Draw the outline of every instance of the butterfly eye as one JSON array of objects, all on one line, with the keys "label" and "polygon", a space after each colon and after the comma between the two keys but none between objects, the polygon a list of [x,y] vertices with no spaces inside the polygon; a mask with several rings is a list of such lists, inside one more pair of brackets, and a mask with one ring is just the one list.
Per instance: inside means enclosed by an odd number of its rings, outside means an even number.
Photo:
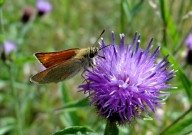
[{"label": "butterfly eye", "polygon": [[94,53],[90,53],[89,56],[91,58],[93,58],[95,56]]}]

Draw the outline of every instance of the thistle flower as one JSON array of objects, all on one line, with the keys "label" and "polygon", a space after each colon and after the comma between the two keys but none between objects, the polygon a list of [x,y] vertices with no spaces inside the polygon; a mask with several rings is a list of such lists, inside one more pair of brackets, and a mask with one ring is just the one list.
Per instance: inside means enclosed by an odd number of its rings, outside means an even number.
[{"label": "thistle flower", "polygon": [[31,19],[33,15],[34,12],[32,7],[25,7],[23,11],[23,13],[21,17],[21,22],[25,24],[26,23],[28,23]]},{"label": "thistle flower", "polygon": [[189,34],[185,41],[185,44],[188,48],[189,49],[188,52],[186,59],[187,63],[192,64],[192,33],[190,34]]},{"label": "thistle flower", "polygon": [[17,47],[15,43],[11,41],[8,40],[4,42],[4,43],[0,45],[0,56],[2,60],[3,61],[5,62],[8,58],[10,61],[11,56],[10,58],[10,55],[12,52],[17,50]]},{"label": "thistle flower", "polygon": [[190,49],[188,50],[192,50],[192,33],[188,35],[185,41],[185,45]]},{"label": "thistle flower", "polygon": [[48,1],[44,0],[38,0],[36,4],[36,7],[38,11],[38,16],[42,16],[46,13],[50,12],[52,8],[52,6]]},{"label": "thistle flower", "polygon": [[122,33],[120,36],[120,46],[116,45],[114,34],[112,32],[112,38],[113,42],[110,46],[106,46],[103,39],[102,40],[101,46],[103,53],[104,58],[97,57],[95,60],[95,67],[86,70],[85,75],[86,83],[79,86],[84,93],[89,95],[88,96],[91,100],[90,104],[95,105],[98,111],[99,115],[104,116],[108,120],[122,124],[133,121],[134,118],[141,118],[143,114],[147,114],[155,111],[158,106],[162,104],[163,100],[168,96],[168,93],[160,91],[164,89],[170,88],[170,84],[165,84],[174,77],[174,70],[169,71],[171,67],[167,61],[168,56],[161,60],[161,62],[157,64],[156,59],[161,47],[157,47],[155,51],[151,55],[150,52],[152,45],[152,38],[146,50],[139,49],[140,41],[140,36],[136,34],[135,35],[132,45],[128,45],[124,44],[124,36]]},{"label": "thistle flower", "polygon": [[4,51],[6,55],[8,55],[12,52],[17,50],[17,47],[15,43],[11,41],[7,41],[9,40],[5,41],[3,45],[4,45],[3,48],[4,46]]}]

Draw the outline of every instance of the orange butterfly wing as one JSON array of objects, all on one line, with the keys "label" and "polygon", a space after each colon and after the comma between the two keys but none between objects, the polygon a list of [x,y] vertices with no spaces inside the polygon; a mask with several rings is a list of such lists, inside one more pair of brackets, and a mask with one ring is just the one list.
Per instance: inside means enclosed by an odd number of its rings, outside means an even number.
[{"label": "orange butterfly wing", "polygon": [[66,60],[70,59],[76,55],[77,53],[78,50],[79,52],[79,48],[73,48],[75,49],[70,49],[58,52],[54,52],[42,53],[36,53],[35,55],[38,59],[43,65],[44,67],[48,68],[61,63],[66,61]]}]

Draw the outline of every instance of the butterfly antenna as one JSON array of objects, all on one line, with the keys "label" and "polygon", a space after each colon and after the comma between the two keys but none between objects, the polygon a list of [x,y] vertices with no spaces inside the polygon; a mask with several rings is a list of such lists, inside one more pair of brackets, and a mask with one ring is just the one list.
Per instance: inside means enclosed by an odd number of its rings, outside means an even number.
[{"label": "butterfly antenna", "polygon": [[105,32],[105,28],[101,33],[97,39],[94,44],[95,45],[104,33]]},{"label": "butterfly antenna", "polygon": [[114,44],[110,44],[108,45],[107,45],[101,48],[98,49],[101,50],[109,46],[113,45]]}]

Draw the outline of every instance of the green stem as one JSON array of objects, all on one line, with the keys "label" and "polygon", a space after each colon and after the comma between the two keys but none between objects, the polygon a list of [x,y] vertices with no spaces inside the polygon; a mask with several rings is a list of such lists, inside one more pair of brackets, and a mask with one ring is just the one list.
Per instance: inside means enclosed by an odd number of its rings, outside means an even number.
[{"label": "green stem", "polygon": [[2,6],[0,6],[0,44],[4,42],[4,30],[3,23],[3,19]]},{"label": "green stem", "polygon": [[170,125],[163,130],[159,135],[164,135],[162,134],[166,133],[166,131],[167,131],[177,123],[189,113],[192,111],[192,105],[186,112],[179,117]]},{"label": "green stem", "polygon": [[165,1],[164,0],[160,0],[160,4],[161,14],[163,22],[163,40],[164,46],[167,46],[167,16],[165,6],[165,2],[164,4]]},{"label": "green stem", "polygon": [[113,122],[109,120],[107,120],[107,122],[105,130],[104,135],[118,135],[119,132],[118,129],[116,122]]},{"label": "green stem", "polygon": [[124,0],[121,0],[120,7],[120,14],[121,12],[120,20],[121,32],[124,32],[125,30],[125,26],[124,28],[125,24],[125,18],[124,20],[125,16],[124,18],[125,15],[123,6],[124,2]]},{"label": "green stem", "polygon": [[23,135],[22,128],[22,119],[19,103],[19,99],[18,94],[15,88],[14,81],[15,81],[14,78],[15,74],[14,69],[11,63],[9,66],[10,73],[9,71],[10,75],[10,82],[11,90],[13,98],[15,110],[16,119],[17,125],[16,123],[17,128],[17,132],[19,135]]}]

